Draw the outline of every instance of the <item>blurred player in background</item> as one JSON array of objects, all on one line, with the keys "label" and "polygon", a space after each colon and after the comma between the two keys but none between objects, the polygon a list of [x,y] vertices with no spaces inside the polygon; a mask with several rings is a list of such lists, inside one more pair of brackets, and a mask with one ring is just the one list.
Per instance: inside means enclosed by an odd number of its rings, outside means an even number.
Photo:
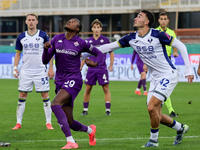
[{"label": "blurred player in background", "polygon": [[[162,12],[158,14],[160,15],[159,16],[158,21],[160,25],[156,29],[166,32],[167,34],[175,38],[176,38],[176,35],[174,31],[168,28],[169,21],[169,17],[167,12]],[[172,106],[171,99],[169,96],[168,98],[165,102],[166,105],[170,115],[170,117],[178,117],[178,116],[175,112],[175,111]],[[173,48],[173,55],[174,57],[178,57],[178,53],[177,49],[171,46],[166,45],[167,54],[170,60],[171,60],[171,56],[172,50]]]},{"label": "blurred player in background", "polygon": [[[43,46],[45,42],[49,41],[49,39],[48,35],[44,32],[37,29],[38,20],[38,16],[35,14],[29,14],[26,16],[26,20],[25,22],[27,26],[28,30],[20,34],[17,39],[16,44],[16,48],[15,46],[16,52],[14,62],[13,74],[15,78],[19,78],[19,84],[18,88],[19,92],[19,96],[17,108],[17,123],[13,130],[18,129],[20,129],[22,124],[22,119],[25,108],[25,104],[27,97],[29,91],[30,93],[33,89],[33,85],[34,83],[36,92],[41,93],[42,100],[44,104],[44,110],[46,118],[46,125],[47,129],[53,129],[52,125],[51,124],[51,117],[52,111],[50,105],[51,105],[49,96],[48,92],[50,89],[48,76],[53,79],[54,74],[52,61],[51,60],[49,69],[48,73],[47,70],[46,66],[42,63],[42,60]],[[20,75],[19,77],[19,72],[17,68],[20,60],[21,54],[22,50],[23,52],[23,64],[21,68]]]},{"label": "blurred player in background", "polygon": [[0,141],[0,147],[5,147],[10,146],[10,143],[4,143]]},{"label": "blurred player in background", "polygon": [[142,85],[143,87],[143,95],[148,95],[148,93],[146,87],[146,73],[143,68],[143,62],[140,58],[137,52],[135,51],[133,51],[132,59],[131,64],[131,70],[133,70],[133,65],[135,58],[136,60],[136,64],[139,72],[141,76],[140,80],[139,80],[137,89],[135,90],[135,94],[140,95],[141,95],[140,89]]},{"label": "blurred player in background", "polygon": [[199,59],[199,64],[197,72],[197,73],[200,77],[200,61]]},{"label": "blurred player in background", "polygon": [[[113,52],[110,52],[110,65],[107,71],[106,58],[106,54],[103,54],[103,58],[101,58],[101,62],[99,63],[97,67],[88,67],[87,73],[85,81],[86,89],[85,89],[83,106],[84,108],[83,113],[82,111],[81,115],[87,115],[88,113],[88,108],[90,99],[90,95],[93,85],[96,85],[97,80],[100,86],[101,85],[103,89],[104,93],[105,103],[106,111],[106,115],[111,115],[110,109],[111,107],[111,94],[109,88],[109,81],[108,70],[113,72],[114,54]],[[96,19],[92,22],[91,27],[91,28],[93,32],[93,36],[85,40],[94,46],[97,47],[104,44],[110,43],[109,39],[102,35],[101,34],[102,28],[103,26],[101,22],[97,19]],[[88,58],[94,61],[97,59],[95,56],[91,56]],[[81,70],[85,62],[85,60],[82,60],[81,65]]]},{"label": "blurred player in background", "polygon": [[68,20],[65,26],[66,33],[57,35],[52,39],[51,44],[47,41],[44,46],[45,49],[43,53],[43,63],[46,65],[55,53],[56,71],[55,81],[56,87],[56,96],[52,102],[51,105],[52,110],[55,115],[63,133],[65,134],[67,140],[67,144],[60,149],[74,149],[78,148],[78,145],[73,138],[70,130],[87,132],[89,135],[89,145],[95,145],[96,143],[95,135],[96,129],[95,125],[88,126],[84,125],[77,121],[73,117],[73,111],[74,101],[81,89],[83,84],[82,77],[80,70],[80,57],[82,52],[88,52],[98,57],[95,62],[89,59],[86,60],[86,65],[95,67],[100,64],[103,54],[99,50],[89,43],[82,39],[77,35],[81,30],[82,26],[79,20],[75,18]]},{"label": "blurred player in background", "polygon": [[[178,82],[179,78],[178,72],[167,56],[166,48],[162,45],[170,45],[176,48],[180,51],[184,61],[185,65],[185,76],[188,80],[189,84],[193,82],[194,77],[193,72],[189,60],[186,46],[180,41],[164,32],[161,32],[152,28],[155,20],[153,14],[146,10],[142,10],[137,16],[134,20],[134,27],[136,27],[138,31],[129,34],[118,40],[118,41],[103,45],[98,48],[104,53],[118,49],[121,47],[131,47],[136,50],[140,57],[143,62],[147,65],[149,73],[151,77],[150,87],[148,92],[147,101],[147,107],[151,124],[151,131],[150,140],[144,145],[142,147],[159,147],[158,139],[159,129],[160,123],[164,125],[177,131],[177,135],[173,143],[174,146],[181,143],[184,134],[189,130],[189,126],[185,124],[182,124],[168,116],[161,113],[163,102],[170,96]],[[89,55],[83,54],[83,59]]]}]

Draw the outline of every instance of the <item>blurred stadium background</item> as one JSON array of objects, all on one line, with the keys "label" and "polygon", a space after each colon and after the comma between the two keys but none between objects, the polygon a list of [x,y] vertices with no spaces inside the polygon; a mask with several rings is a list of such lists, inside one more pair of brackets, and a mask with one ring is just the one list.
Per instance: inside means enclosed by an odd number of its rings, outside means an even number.
[{"label": "blurred stadium background", "polygon": [[[55,35],[64,32],[63,26],[65,25],[66,21],[73,17],[79,18],[83,25],[83,31],[80,36],[85,39],[93,35],[90,29],[90,25],[93,20],[97,18],[103,23],[103,35],[108,37],[111,41],[115,41],[119,37],[121,37],[128,33],[134,31],[133,24],[136,16],[141,9],[147,9],[154,13],[156,20],[154,27],[158,27],[158,14],[162,11],[168,11],[170,19],[169,27],[175,31],[178,39],[185,43],[188,49],[189,57],[195,73],[195,81],[200,81],[196,73],[197,66],[199,62],[200,54],[200,10],[200,0],[0,0],[0,78],[12,78],[12,70],[15,51],[15,45],[16,39],[19,34],[27,29],[25,23],[25,17],[27,13],[33,12],[39,14],[39,20],[38,29],[42,30],[48,33],[51,39]],[[109,75],[111,80],[138,80],[139,76],[138,75],[137,68],[133,71],[129,70],[130,66],[131,55],[133,50],[130,47],[125,50],[121,49],[115,51],[115,71]],[[181,81],[185,81],[183,73],[184,71],[183,63],[181,55],[175,59],[172,56],[172,60],[177,66],[180,71]]]}]

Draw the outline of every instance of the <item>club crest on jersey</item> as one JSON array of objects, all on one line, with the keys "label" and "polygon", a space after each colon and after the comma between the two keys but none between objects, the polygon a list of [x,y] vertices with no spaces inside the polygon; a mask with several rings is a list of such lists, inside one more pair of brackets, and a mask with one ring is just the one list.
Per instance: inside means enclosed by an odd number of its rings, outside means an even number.
[{"label": "club crest on jersey", "polygon": [[74,44],[76,47],[79,46],[79,43],[76,41]]},{"label": "club crest on jersey", "polygon": [[139,41],[137,40],[133,43],[137,43]]},{"label": "club crest on jersey", "polygon": [[62,43],[64,41],[60,40],[59,39],[58,43]]},{"label": "club crest on jersey", "polygon": [[89,43],[92,43],[92,40],[90,40]]},{"label": "club crest on jersey", "polygon": [[39,39],[41,38],[36,38],[37,41],[41,40]]},{"label": "club crest on jersey", "polygon": [[150,44],[153,40],[154,39],[148,39],[148,41]]},{"label": "club crest on jersey", "polygon": [[101,39],[100,42],[103,43],[104,41],[105,40]]}]

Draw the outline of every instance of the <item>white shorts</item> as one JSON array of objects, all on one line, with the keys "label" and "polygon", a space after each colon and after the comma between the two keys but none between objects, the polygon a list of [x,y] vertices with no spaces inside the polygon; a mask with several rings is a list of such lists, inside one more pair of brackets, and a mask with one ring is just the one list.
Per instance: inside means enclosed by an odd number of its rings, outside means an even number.
[{"label": "white shorts", "polygon": [[19,78],[19,85],[18,90],[21,92],[31,92],[33,89],[33,83],[35,86],[35,91],[38,92],[48,92],[50,90],[49,85],[49,80],[47,76],[47,72],[45,70],[41,72],[38,74],[34,74],[34,75],[29,72],[22,70],[21,70]]},{"label": "white shorts", "polygon": [[173,71],[167,74],[163,75],[163,77],[158,79],[152,79],[150,83],[150,86],[147,98],[147,106],[152,96],[154,96],[160,100],[164,103],[171,94],[173,91],[178,82],[179,78],[179,76],[177,70],[171,70]]}]

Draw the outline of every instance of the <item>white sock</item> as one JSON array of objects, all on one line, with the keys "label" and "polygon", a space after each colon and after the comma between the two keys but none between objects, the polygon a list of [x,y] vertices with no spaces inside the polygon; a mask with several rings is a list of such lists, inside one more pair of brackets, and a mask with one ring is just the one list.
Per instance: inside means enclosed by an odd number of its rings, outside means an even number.
[{"label": "white sock", "polygon": [[182,128],[182,124],[176,121],[175,125],[171,128],[175,129],[176,131],[180,131]]},{"label": "white sock", "polygon": [[92,133],[92,128],[88,126],[87,134],[88,132],[88,134]]},{"label": "white sock", "polygon": [[88,111],[88,108],[85,108],[82,110],[87,111]]},{"label": "white sock", "polygon": [[136,88],[136,91],[140,91],[140,89],[138,88]]},{"label": "white sock", "polygon": [[158,141],[158,132],[154,133],[151,132],[151,137],[149,138],[155,141]]},{"label": "white sock", "polygon": [[76,143],[72,136],[68,136],[70,137],[66,137],[67,141],[68,143],[68,141],[74,143]]},{"label": "white sock", "polygon": [[26,98],[19,98],[19,101],[18,101],[16,114],[17,118],[17,123],[22,124],[22,122],[23,114],[25,110],[25,106]]},{"label": "white sock", "polygon": [[44,109],[46,120],[46,124],[50,123],[51,125],[51,116],[52,112],[51,107],[51,103],[49,99],[50,98],[45,98],[48,100],[44,100],[43,98]]},{"label": "white sock", "polygon": [[159,128],[157,129],[152,129],[151,127],[150,138],[150,139],[157,142],[158,140]]}]

